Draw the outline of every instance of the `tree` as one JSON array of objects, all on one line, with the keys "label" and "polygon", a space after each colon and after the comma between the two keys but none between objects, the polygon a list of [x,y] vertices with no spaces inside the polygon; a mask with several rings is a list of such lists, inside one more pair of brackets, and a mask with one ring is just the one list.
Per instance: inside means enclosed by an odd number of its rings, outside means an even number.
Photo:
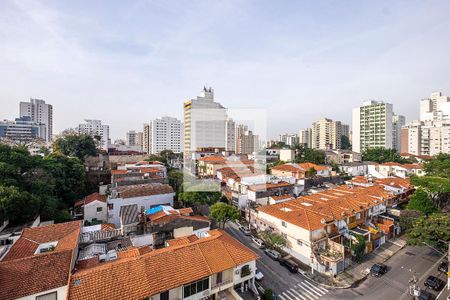
[{"label": "tree", "polygon": [[221,199],[221,193],[214,188],[216,187],[202,184],[193,186],[189,186],[188,183],[183,183],[182,187],[183,191],[179,195],[179,199],[183,201],[186,206],[203,205],[211,205],[217,202]]},{"label": "tree", "polygon": [[275,232],[267,231],[263,231],[260,235],[263,240],[270,246],[280,250],[287,246],[287,241],[285,237]]},{"label": "tree", "polygon": [[[224,228],[227,221],[236,220],[239,218],[239,212],[236,207],[233,206],[222,202],[218,202],[211,206],[210,215],[210,217],[216,221],[216,222],[220,225],[218,226]],[[222,226],[220,226],[221,223]]]},{"label": "tree", "polygon": [[298,163],[309,162],[317,164],[324,164],[326,156],[324,151],[320,150],[307,148],[303,145],[296,145],[295,152],[295,162]]},{"label": "tree", "polygon": [[314,178],[316,176],[317,172],[315,168],[313,167],[309,168],[309,169],[307,173],[309,178]]},{"label": "tree", "polygon": [[177,195],[181,192],[181,188],[183,184],[184,179],[184,175],[182,171],[174,170],[170,170],[168,173],[168,182],[172,187],[176,193]]},{"label": "tree", "polygon": [[440,153],[433,159],[427,160],[424,164],[424,169],[425,173],[429,176],[432,176],[448,178],[450,177],[450,154],[446,154]]},{"label": "tree", "polygon": [[88,156],[93,156],[97,155],[97,150],[96,141],[92,136],[84,134],[68,134],[57,139],[53,144],[53,151],[68,156],[76,157],[83,161]]},{"label": "tree", "polygon": [[364,256],[366,246],[365,244],[365,240],[364,236],[359,234],[355,234],[356,241],[353,241],[352,246],[353,256],[355,261],[357,262],[361,262]]},{"label": "tree", "polygon": [[3,223],[3,221],[8,220],[13,224],[25,222],[35,217],[39,214],[39,199],[33,195],[29,193],[24,191],[20,191],[17,187],[9,186],[11,187],[0,186],[0,223]]},{"label": "tree", "polygon": [[408,244],[413,245],[419,245],[426,244],[433,247],[444,249],[446,245],[443,244],[442,241],[450,241],[450,213],[438,213],[427,216],[422,216],[417,219],[414,223],[412,228],[408,234],[407,239]]},{"label": "tree", "polygon": [[379,147],[367,149],[362,153],[362,157],[363,161],[367,161],[380,163],[391,162],[403,163],[406,162],[397,152],[395,149],[388,149],[380,147]]},{"label": "tree", "polygon": [[351,150],[352,148],[352,146],[348,137],[344,135],[342,135],[341,138],[341,149],[347,150]]},{"label": "tree", "polygon": [[441,209],[449,204],[450,186],[450,179],[448,178],[433,176],[424,176],[420,177],[414,176],[411,179],[411,183],[416,186],[421,187],[427,193],[433,204],[437,208]]},{"label": "tree", "polygon": [[269,289],[265,289],[263,294],[262,296],[262,300],[272,300],[273,298],[273,293],[272,289],[268,288]]},{"label": "tree", "polygon": [[415,221],[421,216],[421,213],[415,210],[406,209],[401,211],[399,223],[400,226],[402,231],[407,233],[411,230],[413,226]]},{"label": "tree", "polygon": [[419,187],[412,196],[411,196],[407,205],[407,208],[411,210],[415,210],[420,212],[426,215],[428,215],[436,211],[436,209],[433,203],[428,194],[423,188]]}]

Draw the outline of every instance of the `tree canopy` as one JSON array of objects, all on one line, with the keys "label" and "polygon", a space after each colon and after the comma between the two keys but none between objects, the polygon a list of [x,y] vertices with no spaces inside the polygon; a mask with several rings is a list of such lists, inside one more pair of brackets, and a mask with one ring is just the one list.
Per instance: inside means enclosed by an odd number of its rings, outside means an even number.
[{"label": "tree canopy", "polygon": [[76,157],[83,161],[88,156],[93,156],[97,155],[97,149],[96,142],[91,135],[81,134],[68,134],[57,139],[53,144],[53,151],[68,156]]},{"label": "tree canopy", "polygon": [[341,138],[341,149],[350,150],[352,149],[352,146],[348,137],[344,135],[342,135]]},{"label": "tree canopy", "polygon": [[179,195],[179,199],[187,206],[204,205],[212,205],[220,200],[222,196],[221,192],[216,189],[216,187],[202,184],[193,186],[187,184],[189,183],[184,183],[182,187],[182,191]]},{"label": "tree canopy", "polygon": [[315,149],[307,148],[302,145],[296,145],[295,149],[295,162],[297,163],[301,163],[308,162],[318,164],[324,164],[326,156],[324,151]]},{"label": "tree canopy", "polygon": [[287,241],[285,237],[280,234],[279,234],[275,232],[265,231],[260,234],[261,238],[269,245],[279,250],[283,250],[283,248],[287,246]]},{"label": "tree canopy", "polygon": [[219,227],[224,228],[227,221],[236,220],[239,218],[239,212],[237,208],[231,205],[227,204],[223,202],[217,202],[211,206],[210,213],[210,217],[216,221],[218,223]]},{"label": "tree canopy", "polygon": [[425,173],[429,176],[434,176],[441,177],[450,178],[450,154],[446,154],[440,153],[435,158],[428,160],[424,163],[424,169]]},{"label": "tree canopy", "polygon": [[424,189],[419,187],[412,196],[411,196],[407,205],[407,209],[414,210],[418,211],[426,215],[428,215],[436,211],[436,209],[433,203],[427,193]]},{"label": "tree canopy", "polygon": [[7,219],[13,223],[19,223],[27,221],[39,214],[43,220],[54,219],[56,215],[63,216],[61,212],[67,209],[76,200],[86,195],[86,177],[84,168],[80,160],[75,157],[68,157],[60,153],[53,153],[45,157],[39,156],[32,156],[24,147],[11,147],[0,143],[0,212],[0,219]]},{"label": "tree canopy", "polygon": [[442,243],[442,241],[450,241],[450,213],[436,213],[429,216],[422,216],[417,219],[414,223],[412,228],[408,234],[408,243],[412,245],[419,245],[426,244],[430,246],[442,249],[445,249],[447,243]]},{"label": "tree canopy", "polygon": [[362,156],[363,161],[367,161],[380,163],[391,162],[403,163],[408,162],[404,159],[403,159],[395,149],[388,149],[380,147],[376,147],[378,148],[365,149],[367,150],[363,151]]}]

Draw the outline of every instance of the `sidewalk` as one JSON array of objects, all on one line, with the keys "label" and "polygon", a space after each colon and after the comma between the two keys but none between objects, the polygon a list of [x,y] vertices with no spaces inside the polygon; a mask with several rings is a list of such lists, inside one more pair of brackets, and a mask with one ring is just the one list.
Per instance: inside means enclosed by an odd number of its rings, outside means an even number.
[{"label": "sidewalk", "polygon": [[356,285],[370,273],[371,266],[376,263],[382,263],[386,261],[400,250],[406,245],[406,241],[399,238],[387,242],[378,249],[366,256],[361,263],[355,263],[343,272],[339,274],[334,278],[331,278],[316,272],[312,275],[311,271],[306,272],[302,272],[303,275],[314,281],[318,284],[328,288],[349,288]]}]

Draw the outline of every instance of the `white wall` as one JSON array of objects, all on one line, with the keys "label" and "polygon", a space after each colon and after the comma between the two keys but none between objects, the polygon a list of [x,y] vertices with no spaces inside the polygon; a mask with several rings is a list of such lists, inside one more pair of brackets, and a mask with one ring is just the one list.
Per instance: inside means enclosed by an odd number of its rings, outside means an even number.
[{"label": "white wall", "polygon": [[[88,204],[84,205],[84,220],[92,221],[92,219],[97,219],[98,221],[102,221],[106,222],[107,220],[107,205],[106,203],[101,201],[96,200]],[[97,208],[101,208],[101,212],[97,212]]]},{"label": "white wall", "polygon": [[53,292],[57,291],[57,299],[59,300],[61,299],[62,300],[67,298],[68,287],[67,285],[58,288],[49,290],[44,292],[38,293],[24,297],[16,299],[19,300],[36,300],[36,297],[39,296],[47,294]]}]

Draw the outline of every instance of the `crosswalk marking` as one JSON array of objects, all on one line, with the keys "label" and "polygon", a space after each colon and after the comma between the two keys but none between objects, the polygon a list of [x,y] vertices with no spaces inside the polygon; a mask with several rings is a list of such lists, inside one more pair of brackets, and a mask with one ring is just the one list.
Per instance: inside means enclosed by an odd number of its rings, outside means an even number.
[{"label": "crosswalk marking", "polygon": [[308,280],[303,280],[294,287],[287,290],[280,294],[279,296],[281,300],[316,300],[320,299],[329,292],[327,289],[323,288]]},{"label": "crosswalk marking", "polygon": [[313,290],[317,291],[322,295],[326,294],[328,292],[327,290],[315,285],[310,282],[306,280],[305,279],[304,283],[311,286]]},{"label": "crosswalk marking", "polygon": [[294,289],[291,289],[291,293],[292,292],[302,299],[303,300],[307,300],[307,298],[306,298],[299,293],[299,292]]}]

